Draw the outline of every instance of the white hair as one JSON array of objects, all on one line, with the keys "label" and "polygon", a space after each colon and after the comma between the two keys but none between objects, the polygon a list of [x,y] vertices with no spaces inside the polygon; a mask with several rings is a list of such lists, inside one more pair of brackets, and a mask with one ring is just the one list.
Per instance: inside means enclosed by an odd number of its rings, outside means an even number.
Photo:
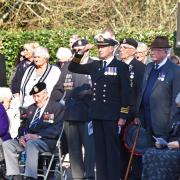
[{"label": "white hair", "polygon": [[60,47],[57,52],[56,55],[57,59],[61,59],[60,60],[65,58],[70,59],[72,57],[72,53],[70,49],[68,48]]},{"label": "white hair", "polygon": [[0,87],[0,99],[5,98],[9,99],[9,101],[12,97],[12,93],[10,89],[11,88],[5,87]]},{"label": "white hair", "polygon": [[138,42],[138,46],[137,49],[141,49],[142,51],[147,52],[148,51],[148,47],[145,43],[141,42]]},{"label": "white hair", "polygon": [[44,59],[49,59],[50,57],[48,50],[48,49],[42,46],[40,46],[36,47],[33,51],[33,56],[38,56],[46,58]]}]

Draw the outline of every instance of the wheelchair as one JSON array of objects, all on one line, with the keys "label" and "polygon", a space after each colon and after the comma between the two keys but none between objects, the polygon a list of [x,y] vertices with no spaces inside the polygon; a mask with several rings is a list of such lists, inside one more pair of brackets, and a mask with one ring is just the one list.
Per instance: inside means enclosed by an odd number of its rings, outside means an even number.
[{"label": "wheelchair", "polygon": [[[51,180],[67,180],[67,172],[66,167],[63,167],[63,163],[68,152],[66,141],[66,139],[64,131],[64,127],[63,127],[56,144],[56,149],[54,153],[48,152],[44,152],[39,154],[39,160],[40,168],[38,164],[38,179]],[[20,163],[19,165],[22,177],[24,174],[25,164]],[[20,158],[22,154],[21,152],[20,156]]]},{"label": "wheelchair", "polygon": [[1,161],[0,162],[0,180],[4,180],[6,177],[6,170],[5,161],[3,160]]}]

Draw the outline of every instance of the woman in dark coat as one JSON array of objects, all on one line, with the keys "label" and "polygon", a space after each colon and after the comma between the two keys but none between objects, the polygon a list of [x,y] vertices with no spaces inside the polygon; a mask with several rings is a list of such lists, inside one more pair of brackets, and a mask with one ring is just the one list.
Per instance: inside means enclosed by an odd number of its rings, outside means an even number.
[{"label": "woman in dark coat", "polygon": [[[167,140],[167,145],[163,145],[158,143],[157,141],[155,144],[156,148],[152,148],[148,149],[143,157],[143,165],[142,180],[178,180],[180,177],[180,113],[177,113],[174,118],[171,128],[170,134],[168,139]],[[179,93],[176,99],[176,103],[178,108],[180,108],[180,93]]]}]

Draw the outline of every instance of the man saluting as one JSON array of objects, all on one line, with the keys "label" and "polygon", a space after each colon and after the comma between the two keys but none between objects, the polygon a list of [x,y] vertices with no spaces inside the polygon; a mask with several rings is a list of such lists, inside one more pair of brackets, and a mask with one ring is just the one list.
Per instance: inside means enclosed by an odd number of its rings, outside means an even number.
[{"label": "man saluting", "polygon": [[128,71],[128,67],[126,64],[119,61],[113,56],[114,47],[118,42],[105,34],[99,34],[95,36],[97,48],[98,48],[100,61],[93,61],[92,63],[84,64],[80,64],[81,59],[87,49],[91,48],[91,45],[86,45],[83,50],[75,54],[73,59],[69,66],[69,70],[73,72],[84,74],[88,74],[91,76],[92,82],[93,95],[91,100],[90,109],[90,115],[93,120],[94,135],[95,141],[96,166],[97,180],[119,180],[121,175],[119,170],[120,164],[120,156],[118,134],[118,124],[121,125],[125,124],[127,118],[129,107],[129,95],[130,91]]}]

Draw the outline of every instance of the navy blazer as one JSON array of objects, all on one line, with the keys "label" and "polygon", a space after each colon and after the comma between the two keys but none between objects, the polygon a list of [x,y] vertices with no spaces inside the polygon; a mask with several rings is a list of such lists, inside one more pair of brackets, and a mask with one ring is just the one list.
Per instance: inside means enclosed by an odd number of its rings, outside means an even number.
[{"label": "navy blazer", "polygon": [[24,133],[28,133],[37,134],[42,137],[42,139],[48,146],[51,151],[53,151],[55,147],[58,137],[62,130],[63,120],[62,122],[63,111],[63,107],[58,103],[53,101],[49,101],[38,123],[35,127],[31,127],[30,124],[33,118],[37,108],[36,104],[33,104],[28,107],[27,112],[27,116],[25,122],[21,124],[18,134],[19,137],[24,135]]},{"label": "navy blazer", "polygon": [[[169,126],[172,122],[173,117],[177,111],[180,111],[180,109],[177,109],[175,102],[175,99],[177,95],[180,91],[180,67],[169,60],[167,60],[166,64],[163,66],[158,78],[157,79],[152,89],[151,95],[149,99],[150,101],[150,111],[152,126],[152,130],[154,134],[154,135],[167,137],[169,133]],[[143,80],[143,84],[141,94],[138,101],[138,109],[139,115],[143,120],[143,110],[141,105],[143,96],[148,80],[149,76],[151,72],[152,68],[154,68],[154,63],[152,62],[147,65]]]}]

